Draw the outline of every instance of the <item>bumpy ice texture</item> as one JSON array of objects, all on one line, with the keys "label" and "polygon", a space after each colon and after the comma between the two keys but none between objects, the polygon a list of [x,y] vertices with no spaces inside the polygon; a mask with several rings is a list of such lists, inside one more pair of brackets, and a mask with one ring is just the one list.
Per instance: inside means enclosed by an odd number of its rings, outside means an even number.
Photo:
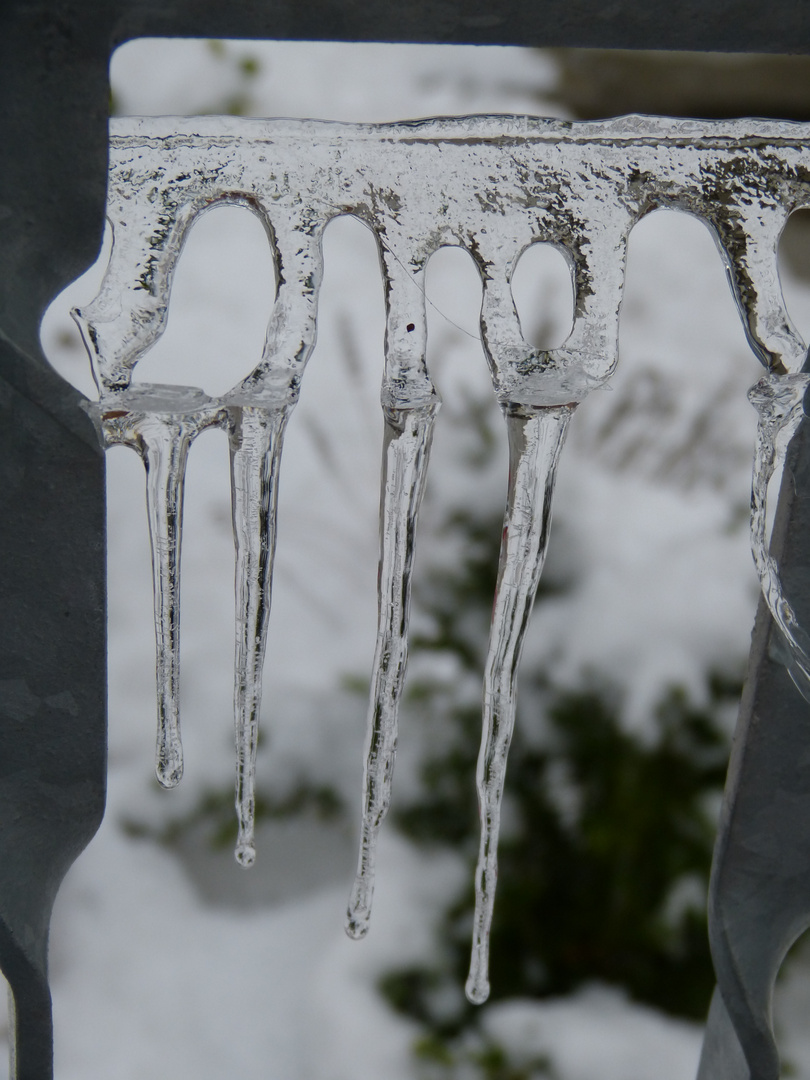
[{"label": "bumpy ice texture", "polygon": [[[357,126],[313,121],[161,118],[113,120],[108,213],[115,242],[99,296],[76,314],[101,394],[93,412],[106,444],[130,444],[145,461],[154,575],[158,700],[157,772],[162,784],[173,785],[182,773],[179,715],[179,559],[184,471],[190,444],[209,425],[224,427],[230,437],[237,604],[234,707],[237,755],[238,861],[253,862],[253,781],[276,532],[276,495],[284,432],[315,342],[323,230],[333,217],[350,213],[375,232],[385,289],[386,329],[381,398],[386,420],[382,481],[378,632],[371,687],[360,858],[346,925],[352,936],[367,931],[373,892],[376,838],[389,804],[397,736],[397,713],[405,676],[410,583],[417,521],[439,401],[426,366],[425,269],[430,256],[443,245],[464,246],[474,259],[483,283],[480,336],[510,437],[509,491],[484,686],[484,732],[477,774],[482,823],[469,997],[478,1003],[488,997],[487,954],[497,871],[497,837],[521,648],[546,550],[556,467],[569,419],[579,401],[609,378],[615,367],[627,237],[636,220],[656,207],[676,208],[700,217],[714,233],[750,344],[770,374],[752,393],[761,417],[754,485],[752,539],[765,596],[788,641],[799,685],[809,680],[810,647],[784,596],[777,568],[766,551],[764,503],[769,477],[798,421],[807,377],[799,374],[807,351],[786,312],[778,280],[775,248],[790,212],[810,204],[808,127],[767,121],[709,122],[632,117],[581,125],[520,116],[490,116]],[[205,210],[222,202],[246,205],[263,222],[279,276],[264,348],[252,373],[217,400],[192,387],[130,386],[133,368],[164,330],[173,273],[190,226]],[[574,328],[562,347],[542,352],[525,342],[511,295],[511,276],[523,251],[536,241],[556,245],[569,261],[575,296]]]}]

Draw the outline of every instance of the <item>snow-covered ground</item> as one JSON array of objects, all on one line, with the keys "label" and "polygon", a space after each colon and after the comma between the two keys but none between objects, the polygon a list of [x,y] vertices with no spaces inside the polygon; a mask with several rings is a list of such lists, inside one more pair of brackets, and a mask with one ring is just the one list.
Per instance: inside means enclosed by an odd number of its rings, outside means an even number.
[{"label": "snow-covered ground", "polygon": [[[457,887],[461,868],[451,859],[430,858],[387,830],[383,837],[372,933],[359,945],[346,939],[341,924],[354,867],[354,837],[338,826],[275,824],[261,828],[255,886],[232,859],[175,854],[125,833],[122,819],[156,823],[189,807],[202,790],[231,782],[232,568],[226,439],[212,432],[195,443],[189,465],[183,562],[183,700],[186,776],[177,792],[159,793],[152,777],[154,696],[149,557],[139,460],[122,448],[109,454],[110,788],[107,817],[98,836],[71,870],[58,898],[51,935],[58,1080],[161,1078],[205,1080],[407,1080],[418,1075],[411,1053],[415,1027],[390,1011],[374,988],[381,972],[431,956],[431,916]],[[612,390],[595,394],[578,411],[560,467],[556,513],[567,546],[576,551],[580,575],[574,589],[537,607],[526,659],[553,658],[560,681],[574,683],[585,670],[611,671],[631,688],[630,723],[638,723],[665,685],[680,682],[700,697],[707,668],[736,664],[745,653],[757,595],[745,525],[755,417],[744,396],[759,370],[744,341],[713,242],[700,222],[658,212],[633,231],[622,323],[622,362]],[[374,635],[383,298],[372,238],[360,223],[343,219],[328,228],[319,341],[286,442],[279,512],[280,530],[266,679],[261,779],[281,787],[303,772],[359,802],[364,716],[339,679],[370,670]],[[217,111],[230,101],[247,113],[377,121],[445,113],[502,112],[550,113],[542,98],[554,81],[553,61],[536,50],[248,43],[212,48],[202,42],[133,42],[115,54],[112,73],[117,110],[127,114]],[[264,235],[248,211],[226,207],[196,225],[178,269],[167,334],[137,371],[143,381],[178,381],[219,393],[254,365],[263,335],[274,276]],[[548,1055],[562,1080],[686,1080],[695,1074],[701,1030],[626,1001],[619,990],[594,986],[565,1001],[500,1003],[486,1012],[485,1031],[520,1056]],[[442,251],[430,267],[431,362],[449,410],[487,394],[488,377],[476,332],[480,285],[466,255]],[[92,296],[100,276],[96,269],[55,302],[43,326],[43,341],[54,364],[90,393],[92,388],[67,309]],[[532,323],[531,296],[555,298],[562,313],[542,332],[563,339],[570,298],[553,256],[539,263],[518,304]],[[440,431],[426,509],[448,495],[476,497],[475,478],[445,470]],[[810,300],[796,283],[789,296],[798,322],[810,323]],[[798,1032],[801,1012],[787,1003],[785,1022]]]}]

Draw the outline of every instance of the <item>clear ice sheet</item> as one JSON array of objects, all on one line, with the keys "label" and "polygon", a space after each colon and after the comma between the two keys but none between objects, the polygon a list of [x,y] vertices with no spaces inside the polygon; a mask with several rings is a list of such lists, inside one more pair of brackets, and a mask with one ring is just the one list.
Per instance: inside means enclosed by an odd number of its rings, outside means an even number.
[{"label": "clear ice sheet", "polygon": [[[184,469],[189,447],[200,430],[213,424],[228,430],[231,450],[237,601],[234,710],[237,757],[238,861],[253,861],[253,780],[276,531],[275,508],[283,436],[315,340],[323,229],[336,215],[352,214],[371,228],[378,241],[386,307],[382,401],[386,422],[382,492],[378,631],[370,697],[360,858],[347,920],[350,934],[363,936],[370,916],[377,834],[388,807],[407,650],[407,622],[415,530],[438,399],[426,367],[425,267],[440,246],[464,246],[482,278],[481,341],[511,440],[509,495],[484,686],[484,734],[477,772],[482,824],[469,997],[482,1002],[488,993],[487,956],[497,866],[496,845],[507,754],[514,721],[516,680],[522,641],[545,555],[556,465],[570,414],[591,390],[604,385],[615,368],[627,237],[636,220],[657,206],[679,209],[701,218],[714,234],[749,342],[770,375],[753,391],[761,422],[754,478],[752,539],[765,596],[790,646],[799,684],[808,680],[810,645],[782,592],[778,569],[766,550],[765,503],[768,481],[801,414],[806,348],[787,314],[778,280],[776,246],[789,213],[810,204],[810,125],[758,120],[712,122],[631,116],[603,122],[575,123],[522,116],[476,116],[374,125],[222,117],[113,119],[108,209],[114,237],[109,265],[97,298],[76,313],[101,396],[91,408],[105,444],[123,443],[137,449],[147,468],[147,502],[153,553],[158,695],[158,773],[163,783],[176,783],[182,771],[179,717],[179,563]],[[206,209],[223,202],[247,206],[262,221],[276,261],[278,280],[264,348],[252,373],[215,401],[193,388],[131,387],[133,369],[164,331],[174,268],[191,225]],[[511,276],[523,251],[535,241],[556,245],[569,261],[576,300],[572,332],[560,348],[539,351],[524,340],[511,292]]]}]

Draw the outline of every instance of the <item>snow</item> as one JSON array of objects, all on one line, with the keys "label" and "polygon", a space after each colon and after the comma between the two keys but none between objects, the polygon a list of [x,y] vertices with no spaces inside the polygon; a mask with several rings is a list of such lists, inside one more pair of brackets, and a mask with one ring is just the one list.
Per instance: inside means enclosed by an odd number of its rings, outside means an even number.
[{"label": "snow", "polygon": [[511,1048],[518,1061],[547,1056],[556,1074],[571,1080],[643,1080],[678,1080],[695,1075],[700,1054],[702,1035],[700,1026],[665,1017],[651,1009],[631,1003],[618,989],[594,984],[565,999],[554,999],[544,1002],[516,1001],[489,1009],[485,1022],[486,1033],[498,1043]]},{"label": "snow", "polygon": [[[245,888],[232,857],[203,869],[193,851],[180,856],[126,834],[120,823],[130,817],[155,826],[190,807],[202,790],[232,783],[233,563],[225,438],[212,432],[195,443],[189,460],[183,564],[182,683],[186,774],[177,793],[158,793],[152,776],[154,701],[150,574],[141,464],[129,450],[108,454],[110,601],[110,796],[101,832],[70,872],[56,902],[51,951],[58,1078],[214,1080],[233,1074],[248,1080],[408,1080],[418,1074],[410,1051],[417,1030],[385,1006],[374,985],[385,970],[431,957],[430,917],[459,886],[463,869],[453,859],[430,857],[383,829],[371,934],[361,945],[345,939],[342,920],[354,868],[356,838],[334,828],[265,826],[258,834],[257,874],[265,889]],[[622,361],[613,392],[601,391],[580,407],[562,456],[548,568],[575,555],[582,572],[573,591],[537,606],[524,660],[553,657],[561,683],[594,669],[612,672],[632,686],[630,722],[641,726],[645,708],[670,682],[685,683],[700,697],[707,664],[734,664],[744,655],[757,596],[745,525],[755,417],[744,396],[760,370],[745,344],[711,240],[698,222],[661,212],[633,231],[622,325]],[[342,676],[370,671],[374,640],[378,483],[382,424],[378,405],[382,334],[382,297],[373,240],[361,224],[344,218],[328,227],[319,340],[287,438],[282,468],[278,548],[266,676],[260,778],[282,789],[300,775],[331,783],[359,812],[364,713],[362,703],[336,689]],[[200,112],[239,97],[249,113],[376,121],[456,112],[545,112],[542,94],[554,84],[554,62],[542,53],[518,49],[234,42],[217,51],[201,42],[135,41],[117,51],[111,67],[117,105],[124,114]],[[273,275],[261,229],[248,212],[233,208],[215,211],[196,225],[179,267],[166,336],[139,369],[139,379],[191,383],[215,394],[251,366],[264,330]],[[486,1033],[519,1055],[550,1054],[560,1080],[686,1080],[695,1074],[701,1031],[629,1002],[615,988],[591,987],[563,1001],[501,1003],[482,1012]],[[429,273],[431,360],[449,414],[487,393],[488,377],[476,332],[480,285],[466,255],[450,251],[437,254]],[[440,421],[423,524],[428,538],[432,503],[505,493],[505,442],[481,476],[445,470],[449,432]],[[98,267],[52,305],[42,336],[54,364],[90,392],[67,310],[95,294]],[[655,414],[655,426],[622,424],[621,402],[646,394],[654,405],[658,385],[678,407]],[[551,296],[566,299],[553,259],[539,273]],[[234,60],[257,58],[260,72],[249,79]],[[792,284],[791,303],[808,305],[807,292]],[[564,312],[546,333],[564,337]],[[399,769],[394,791],[409,778]]]},{"label": "snow", "polygon": [[413,1029],[381,1007],[373,988],[377,977],[390,967],[430,957],[429,935],[408,909],[429,912],[448,875],[446,866],[425,867],[410,847],[391,837],[382,839],[380,861],[385,876],[379,885],[375,932],[360,949],[343,934],[342,919],[348,884],[317,889],[293,902],[240,912],[204,905],[173,858],[150,843],[123,843],[112,829],[103,829],[63,887],[53,931],[52,968],[56,1013],[56,1071],[61,1080],[103,1075],[118,1080],[146,1075],[217,1080],[230,1075],[278,1080],[307,1076],[329,1076],[331,1080],[369,1080],[381,1076],[406,1080]]}]

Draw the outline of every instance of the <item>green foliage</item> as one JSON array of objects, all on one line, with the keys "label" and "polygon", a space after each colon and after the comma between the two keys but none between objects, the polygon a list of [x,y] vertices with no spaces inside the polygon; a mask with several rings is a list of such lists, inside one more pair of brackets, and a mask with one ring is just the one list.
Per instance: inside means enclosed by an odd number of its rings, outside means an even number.
[{"label": "green foliage", "polygon": [[[553,747],[542,751],[520,747],[510,763],[511,798],[519,811],[521,827],[505,839],[501,851],[498,907],[492,937],[492,979],[498,995],[563,993],[592,978],[624,986],[632,996],[676,1014],[704,1018],[714,980],[708,951],[705,909],[701,904],[707,888],[713,838],[707,795],[721,791],[725,771],[726,745],[709,712],[692,708],[683,694],[674,692],[660,704],[655,720],[657,742],[647,746],[622,730],[617,710],[608,695],[586,690],[558,696],[548,711]],[[682,882],[697,884],[697,901],[669,912],[669,899]]]},{"label": "green foliage", "polygon": [[[129,818],[122,820],[121,827],[131,837],[152,839],[169,846],[178,842],[190,830],[202,826],[213,850],[234,846],[237,836],[237,823],[235,814],[233,789],[219,789],[204,790],[188,813],[173,818],[158,829]],[[258,789],[255,800],[255,824],[309,814],[324,822],[333,821],[343,816],[345,809],[343,801],[338,793],[329,785],[313,785],[302,779],[285,795],[281,797]]]},{"label": "green foliage", "polygon": [[250,55],[241,55],[235,54],[231,45],[215,38],[207,42],[209,52],[218,64],[232,73],[233,87],[222,100],[204,108],[201,112],[238,116],[250,115],[256,107],[253,91],[254,81],[261,72],[261,62],[257,57]]},{"label": "green foliage", "polygon": [[[713,840],[712,800],[722,790],[728,746],[715,715],[738,689],[714,678],[710,703],[699,709],[680,691],[671,691],[660,704],[653,721],[655,738],[643,741],[621,728],[618,694],[601,687],[551,694],[546,713],[548,735],[543,747],[529,746],[518,728],[511,747],[507,786],[509,828],[500,845],[498,890],[491,942],[492,999],[563,994],[592,979],[624,986],[633,997],[680,1016],[704,1018],[714,981],[707,943],[705,899]],[[440,759],[430,759],[423,768],[424,797],[396,815],[397,825],[414,840],[457,847],[465,842],[472,862],[476,822],[471,780],[475,767],[474,713],[465,707],[456,718],[460,736]],[[460,1002],[455,1014],[438,1016],[430,1004],[447,978],[463,983],[468,962],[472,898],[470,891],[449,908],[439,937],[445,942],[444,965],[433,970],[412,969],[387,976],[381,988],[393,1006],[439,1032],[449,1035],[471,1021],[472,1010]]]},{"label": "green foliage", "polygon": [[452,1046],[442,1039],[430,1035],[416,1042],[414,1049],[420,1080],[466,1080],[474,1075],[477,1080],[552,1080],[553,1076],[548,1060],[542,1057],[519,1063],[512,1061],[502,1046],[489,1040],[463,1042]]},{"label": "green foliage", "polygon": [[[262,70],[262,64],[258,56],[242,54],[232,43],[217,39],[208,39],[206,43],[206,48],[213,62],[226,76],[226,89],[221,97],[204,103],[196,111],[198,115],[222,115],[245,116],[254,113],[257,107],[255,93],[256,81]],[[124,103],[112,88],[109,97],[109,108],[110,116],[121,115]]]}]

